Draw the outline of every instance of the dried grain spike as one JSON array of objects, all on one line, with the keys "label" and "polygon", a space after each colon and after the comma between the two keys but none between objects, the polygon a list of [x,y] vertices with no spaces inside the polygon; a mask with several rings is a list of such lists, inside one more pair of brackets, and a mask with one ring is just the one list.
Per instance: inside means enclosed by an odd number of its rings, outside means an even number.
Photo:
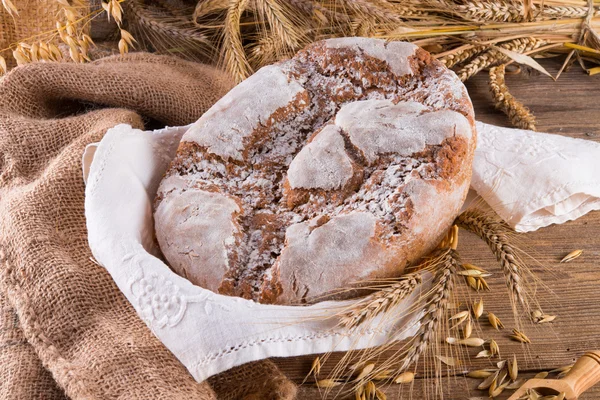
[{"label": "dried grain spike", "polygon": [[468,210],[459,215],[456,222],[459,226],[476,234],[486,242],[500,263],[504,272],[508,287],[515,303],[520,303],[524,306],[527,306],[522,286],[522,271],[524,267],[517,255],[515,250],[508,240],[508,233],[511,229],[502,221],[488,216],[478,210]]},{"label": "dried grain spike", "polygon": [[524,22],[522,11],[522,3],[516,4],[512,2],[504,0],[487,1],[471,0],[465,4],[455,5],[452,11],[460,14],[460,16],[471,21],[478,22]]},{"label": "dried grain spike", "polygon": [[488,285],[486,280],[482,277],[478,278],[477,277],[478,283],[478,288],[479,286],[481,291],[482,290],[490,291],[490,289]]},{"label": "dried grain spike", "polygon": [[480,267],[477,266],[469,263],[465,263],[462,265],[464,269],[469,270],[474,270],[482,272],[486,272],[485,270]]},{"label": "dried grain spike", "polygon": [[469,371],[471,372],[467,373],[467,376],[472,378],[481,379],[486,378],[493,374],[493,372],[492,371],[482,370],[477,370],[473,371]]},{"label": "dried grain spike", "polygon": [[516,381],[518,376],[518,366],[517,362],[516,355],[513,355],[513,360],[508,362],[508,370],[511,380]]},{"label": "dried grain spike", "polygon": [[469,318],[463,329],[463,338],[466,339],[471,337],[473,327],[472,324],[471,319]]},{"label": "dried grain spike", "polygon": [[[500,64],[508,61],[509,57],[494,49],[490,49],[482,53],[476,57],[467,64],[457,71],[458,77],[464,82],[480,71],[491,66]],[[497,45],[499,47],[520,53],[528,52],[546,44],[545,41],[531,37],[528,37],[511,40]]]},{"label": "dried grain spike", "polygon": [[446,365],[454,367],[461,365],[461,361],[458,359],[452,357],[448,357],[439,355],[436,355],[436,358]]},{"label": "dried grain spike", "polygon": [[497,387],[492,391],[491,389],[489,393],[491,398],[494,398],[500,395],[505,389],[508,385],[509,383],[507,382]]},{"label": "dried grain spike", "polygon": [[508,89],[505,82],[505,64],[500,66],[491,68],[489,72],[489,84],[493,99],[494,99],[495,107],[503,112],[507,115],[514,126],[521,129],[535,130],[535,118],[529,109],[520,102],[515,99]]},{"label": "dried grain spike", "polygon": [[464,322],[465,321],[466,321],[469,316],[469,312],[467,311],[462,311],[452,316],[449,320],[452,321],[456,321],[455,324],[449,329],[452,329],[458,326]]},{"label": "dried grain spike", "polygon": [[460,50],[446,55],[439,58],[439,60],[443,63],[449,68],[468,60],[473,57],[482,52],[486,48],[483,46],[473,46],[473,47]]},{"label": "dried grain spike", "polygon": [[405,371],[409,365],[416,363],[431,341],[434,340],[438,328],[447,311],[449,301],[454,285],[454,275],[461,263],[458,253],[454,250],[450,249],[440,250],[432,256],[433,258],[441,260],[435,278],[435,286],[429,296],[427,297],[425,311],[419,322],[419,328],[415,336],[400,368],[400,371]]},{"label": "dried grain spike", "polygon": [[397,376],[394,380],[394,383],[401,384],[409,383],[413,381],[415,376],[414,372],[406,371]]},{"label": "dried grain spike", "polygon": [[493,354],[488,350],[481,350],[476,356],[476,358],[489,358],[493,356]]},{"label": "dried grain spike", "polygon": [[447,344],[458,345],[464,345],[470,347],[478,347],[482,346],[485,342],[485,340],[480,338],[474,338],[458,339],[450,337],[449,336],[446,340]]},{"label": "dried grain spike", "polygon": [[373,399],[375,395],[376,388],[375,384],[371,381],[368,381],[365,385],[365,397],[370,400],[371,399]]},{"label": "dried grain spike", "polygon": [[556,316],[554,315],[545,315],[536,323],[540,324],[547,323],[554,321],[556,318]]},{"label": "dried grain spike", "polygon": [[480,390],[484,390],[488,389],[493,385],[497,378],[501,370],[497,370],[499,371],[496,371],[491,375],[486,378],[479,384],[477,388]]},{"label": "dried grain spike", "polygon": [[374,17],[383,22],[401,22],[402,20],[399,16],[391,12],[386,6],[388,2],[383,3],[376,0],[343,0],[344,5],[358,15],[368,15]]},{"label": "dried grain spike", "polygon": [[491,325],[497,330],[503,329],[504,327],[503,323],[501,321],[496,315],[491,312],[488,312],[488,319]]},{"label": "dried grain spike", "polygon": [[[567,5],[563,6],[559,5],[553,6],[545,5],[542,9],[542,19],[553,19],[576,18],[580,18],[588,16],[588,7],[584,7],[570,6]],[[600,16],[600,9],[595,9],[593,12],[593,16]]]},{"label": "dried grain spike", "polygon": [[264,16],[268,22],[272,32],[281,40],[284,45],[292,49],[298,48],[301,41],[304,36],[297,22],[290,19],[290,14],[284,6],[285,2],[279,2],[275,0],[255,0],[257,7]]},{"label": "dried grain spike", "polygon": [[480,298],[479,302],[474,303],[473,308],[473,314],[475,318],[475,319],[479,319],[483,313],[484,309],[483,302],[484,301]]},{"label": "dried grain spike", "polygon": [[369,363],[365,365],[359,374],[355,379],[355,381],[359,381],[363,379],[367,376],[373,371],[375,367],[375,363]]},{"label": "dried grain spike", "polygon": [[491,274],[476,270],[472,269],[473,270],[466,270],[457,272],[457,275],[466,276],[471,276],[477,278],[482,277],[486,277],[491,276]]},{"label": "dried grain spike", "polygon": [[209,14],[220,11],[227,10],[228,3],[221,0],[203,0],[197,2],[192,18],[195,23],[199,18],[200,18]]},{"label": "dried grain spike", "polygon": [[374,375],[373,374],[372,380],[377,381],[383,380],[387,380],[391,378],[392,376],[393,371],[391,370],[386,370],[378,372]]},{"label": "dried grain spike", "polygon": [[17,15],[18,17],[19,13],[17,7],[10,1],[12,0],[2,0],[2,4],[5,10],[7,11],[10,16],[14,18],[15,15]]},{"label": "dried grain spike", "polygon": [[8,70],[6,61],[4,57],[0,56],[0,76],[6,73]]},{"label": "dried grain spike", "polygon": [[238,83],[242,81],[250,75],[251,69],[246,58],[242,41],[240,29],[240,21],[241,15],[247,6],[249,0],[230,0],[225,23],[224,34],[224,57],[226,69]]},{"label": "dried grain spike", "polygon": [[477,291],[479,290],[478,288],[477,281],[476,279],[470,276],[467,276],[466,279],[467,282],[470,287]]},{"label": "dried grain spike", "polygon": [[524,378],[520,378],[509,384],[506,388],[506,389],[513,390],[520,388],[526,381]]},{"label": "dried grain spike", "polygon": [[340,385],[342,383],[331,379],[321,379],[323,380],[319,380],[316,382],[316,386],[320,388],[332,388]]},{"label": "dried grain spike", "polygon": [[531,340],[522,332],[516,329],[513,329],[513,334],[509,337],[512,339],[518,341],[522,343],[531,343]]},{"label": "dried grain spike", "polygon": [[500,356],[500,352],[499,347],[496,341],[492,339],[491,338],[489,346],[490,348],[490,352],[492,356]]},{"label": "dried grain spike", "polygon": [[362,385],[360,386],[358,386],[355,390],[355,400],[367,400],[367,399],[364,393],[364,386]]},{"label": "dried grain spike", "polygon": [[572,261],[577,258],[581,256],[583,252],[583,250],[574,250],[561,259],[560,263],[566,263]]},{"label": "dried grain spike", "polygon": [[549,373],[545,371],[543,371],[536,374],[533,379],[545,379],[548,375]]},{"label": "dried grain spike", "polygon": [[317,356],[313,361],[311,367],[311,368],[308,374],[309,375],[313,374],[315,377],[319,375],[321,368],[321,366],[320,357]]},{"label": "dried grain spike", "polygon": [[343,312],[340,318],[340,324],[349,329],[354,328],[366,322],[371,320],[377,316],[388,311],[393,308],[414,291],[417,286],[422,282],[420,273],[413,273],[402,277],[399,281],[372,294],[360,300],[347,310]]}]

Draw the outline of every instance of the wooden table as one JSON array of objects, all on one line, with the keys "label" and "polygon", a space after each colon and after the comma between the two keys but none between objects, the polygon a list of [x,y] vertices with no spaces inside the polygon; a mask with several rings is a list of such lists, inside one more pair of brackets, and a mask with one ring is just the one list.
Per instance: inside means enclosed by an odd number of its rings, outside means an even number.
[{"label": "wooden table", "polygon": [[[483,338],[493,338],[498,342],[503,360],[516,353],[522,376],[530,376],[539,371],[545,371],[572,363],[587,350],[600,349],[600,212],[593,212],[577,220],[521,235],[519,247],[535,257],[539,265],[530,262],[530,266],[541,282],[537,297],[546,313],[559,315],[554,324],[541,326],[525,323],[525,329],[533,344],[525,346],[509,340],[508,335],[514,320],[507,291],[499,265],[484,243],[472,234],[461,230],[459,250],[464,261],[478,265],[495,274],[488,281],[492,291],[482,294],[486,311],[493,311],[505,324],[507,328],[499,332],[493,330],[483,317],[480,325]],[[537,118],[539,131],[558,134],[600,142],[600,76],[589,77],[576,65],[556,82],[545,76],[536,74],[507,76],[507,83],[512,93],[533,111]],[[487,84],[487,73],[482,72],[470,80],[467,86],[475,107],[477,120],[503,126],[510,126],[507,117],[493,107]],[[392,385],[382,387],[389,399],[406,399],[439,398],[433,391],[433,380],[420,378],[418,373],[413,385]],[[481,396],[487,397],[487,393],[476,389],[479,381],[461,376],[451,376],[442,379],[444,398],[450,400]],[[283,371],[296,382],[301,382],[308,371],[314,356],[307,356],[274,360]],[[468,350],[471,357],[460,370],[491,367],[490,361],[473,358],[480,349]],[[313,385],[301,385],[299,399],[318,399],[322,396]],[[583,249],[584,255],[570,263],[558,264],[562,257],[575,249]],[[599,385],[585,394],[582,399],[600,399]],[[560,61],[546,60],[543,64],[554,74],[560,66]],[[335,363],[329,363],[324,366],[325,371]],[[497,398],[502,399],[508,397],[508,393]],[[339,399],[355,397],[338,396]],[[332,359],[340,359],[334,355]]]}]

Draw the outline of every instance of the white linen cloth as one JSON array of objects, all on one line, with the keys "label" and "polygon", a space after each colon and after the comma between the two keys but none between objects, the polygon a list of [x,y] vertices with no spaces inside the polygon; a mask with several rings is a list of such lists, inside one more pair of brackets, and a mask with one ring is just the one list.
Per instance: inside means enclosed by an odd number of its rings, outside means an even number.
[{"label": "white linen cloth", "polygon": [[591,211],[600,209],[600,145],[596,142],[525,130],[504,128],[477,122],[478,144],[475,156],[471,186],[499,216],[518,232],[528,232],[553,224],[560,224],[577,218]]},{"label": "white linen cloth", "polygon": [[[175,274],[156,256],[159,252],[154,239],[151,205],[161,178],[174,154],[181,137],[188,127],[176,127],[150,132],[133,129],[127,125],[118,125],[108,131],[100,143],[88,146],[83,158],[84,178],[87,182],[85,208],[90,246],[95,259],[108,270],[120,289],[152,331],[187,368],[198,382],[240,364],[269,357],[283,357],[370,347],[382,344],[393,334],[398,340],[411,335],[418,329],[418,315],[408,314],[394,324],[389,321],[380,321],[360,331],[349,332],[336,326],[338,321],[334,318],[326,319],[324,310],[344,306],[346,302],[328,302],[306,307],[264,305],[247,300],[219,295],[193,285],[185,279]],[[504,128],[478,123],[479,143],[476,153],[472,186],[495,211],[517,230],[526,231],[576,218],[591,210],[600,208],[600,184],[594,173],[600,170],[600,144],[553,135]],[[406,310],[413,297],[398,305],[398,310]],[[432,280],[426,279],[421,290],[426,291]]]}]

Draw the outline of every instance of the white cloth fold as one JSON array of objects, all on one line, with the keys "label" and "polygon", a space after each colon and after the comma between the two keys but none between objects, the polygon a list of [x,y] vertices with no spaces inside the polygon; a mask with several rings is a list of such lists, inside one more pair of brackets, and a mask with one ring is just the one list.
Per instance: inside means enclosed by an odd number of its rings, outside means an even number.
[{"label": "white cloth fold", "polygon": [[560,224],[577,218],[591,211],[600,209],[600,143],[550,134],[517,129],[502,128],[478,122],[478,145],[475,156],[471,186],[501,218],[517,231],[522,232],[533,231],[552,224]]},{"label": "white cloth fold", "polygon": [[[326,302],[307,307],[261,305],[248,300],[218,295],[194,285],[174,273],[156,256],[159,252],[155,241],[152,217],[152,204],[158,184],[175,152],[180,139],[188,127],[177,127],[148,132],[133,129],[127,125],[120,125],[109,130],[100,143],[88,146],[83,157],[83,171],[87,183],[85,208],[90,246],[96,260],[107,269],[121,290],[153,332],[187,368],[198,381],[240,364],[269,357],[281,357],[371,347],[385,343],[392,334],[398,339],[410,336],[418,329],[418,315],[409,314],[395,321],[378,321],[369,329],[351,332],[338,328],[336,318],[326,318],[332,308],[343,308],[347,302]],[[600,185],[596,176],[600,166],[600,145],[592,142],[533,132],[509,129],[478,123],[479,143],[476,153],[472,186],[501,217],[518,230],[526,231],[576,218],[591,210],[600,208]],[[397,307],[399,313],[407,309],[413,298],[409,298]],[[431,284],[431,279],[426,279],[421,290],[425,291]]]}]

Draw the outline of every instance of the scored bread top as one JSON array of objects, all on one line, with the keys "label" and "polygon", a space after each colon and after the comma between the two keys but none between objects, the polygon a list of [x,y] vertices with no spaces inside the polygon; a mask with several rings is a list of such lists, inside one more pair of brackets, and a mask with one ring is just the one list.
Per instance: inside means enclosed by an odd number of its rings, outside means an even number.
[{"label": "scored bread top", "polygon": [[350,287],[354,282],[400,275],[406,266],[434,248],[459,211],[468,190],[476,138],[472,106],[464,87],[455,75],[421,49],[409,43],[360,38],[340,38],[313,43],[288,61],[265,67],[229,92],[197,121],[184,136],[176,156],[159,188],[155,206],[156,233],[162,252],[173,269],[196,284],[217,292],[250,298],[263,302],[294,304],[315,301],[337,289]]}]

